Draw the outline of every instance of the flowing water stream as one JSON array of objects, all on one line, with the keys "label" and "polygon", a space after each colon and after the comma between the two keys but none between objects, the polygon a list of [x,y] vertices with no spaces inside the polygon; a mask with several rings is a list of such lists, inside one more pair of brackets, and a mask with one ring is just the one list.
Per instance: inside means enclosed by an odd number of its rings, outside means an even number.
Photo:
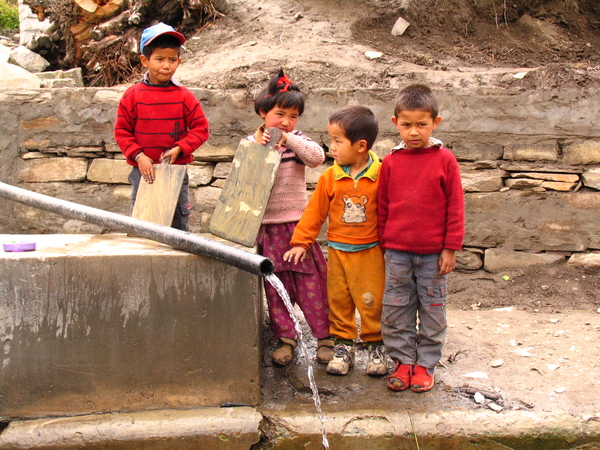
[{"label": "flowing water stream", "polygon": [[288,293],[279,278],[275,274],[266,275],[266,280],[275,288],[283,300],[286,307],[294,323],[297,334],[299,347],[304,358],[308,369],[308,376],[309,382],[313,395],[313,399],[321,425],[322,442],[325,449],[330,450],[325,424],[325,420],[321,406],[321,402],[318,391],[313,372],[313,367],[309,359],[308,349],[304,339],[300,324],[294,312],[294,308]]}]

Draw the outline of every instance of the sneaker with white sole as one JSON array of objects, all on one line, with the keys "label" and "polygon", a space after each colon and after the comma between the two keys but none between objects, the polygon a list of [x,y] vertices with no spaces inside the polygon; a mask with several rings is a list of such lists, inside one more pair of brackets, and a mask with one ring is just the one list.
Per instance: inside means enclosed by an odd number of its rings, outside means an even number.
[{"label": "sneaker with white sole", "polygon": [[368,348],[368,355],[367,366],[366,371],[368,375],[375,376],[379,376],[386,375],[388,371],[387,365],[387,361],[384,350],[383,345],[370,345]]},{"label": "sneaker with white sole", "polygon": [[342,343],[338,343],[333,349],[333,356],[327,366],[327,372],[331,374],[340,375],[346,375],[351,367],[354,365],[354,361],[355,351],[354,346]]}]

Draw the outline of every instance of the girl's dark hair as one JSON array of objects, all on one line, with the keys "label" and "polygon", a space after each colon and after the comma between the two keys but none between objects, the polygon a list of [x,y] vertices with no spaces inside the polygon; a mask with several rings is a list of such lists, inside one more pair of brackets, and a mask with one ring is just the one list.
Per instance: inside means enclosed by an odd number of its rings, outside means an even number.
[{"label": "girl's dark hair", "polygon": [[290,80],[285,75],[283,69],[281,69],[271,77],[266,88],[261,91],[255,99],[254,104],[255,111],[259,116],[261,112],[266,114],[275,107],[286,108],[294,108],[298,109],[299,115],[302,115],[304,108],[304,98],[299,88]]},{"label": "girl's dark hair", "polygon": [[372,111],[368,107],[357,105],[352,105],[343,108],[330,115],[328,119],[329,124],[336,125],[343,130],[346,138],[353,144],[361,139],[367,141],[367,150],[371,149],[378,135],[378,120]]},{"label": "girl's dark hair", "polygon": [[149,60],[155,49],[166,49],[164,48],[175,49],[180,51],[181,45],[180,41],[174,36],[170,35],[160,35],[155,38],[143,48],[143,55]]}]

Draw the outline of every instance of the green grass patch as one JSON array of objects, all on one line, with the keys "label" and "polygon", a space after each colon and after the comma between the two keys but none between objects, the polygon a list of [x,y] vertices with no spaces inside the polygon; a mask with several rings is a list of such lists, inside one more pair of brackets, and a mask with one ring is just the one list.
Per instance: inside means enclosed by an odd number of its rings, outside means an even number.
[{"label": "green grass patch", "polygon": [[14,2],[5,0],[0,0],[0,29],[7,30],[14,30],[19,28],[19,15],[17,6]]}]

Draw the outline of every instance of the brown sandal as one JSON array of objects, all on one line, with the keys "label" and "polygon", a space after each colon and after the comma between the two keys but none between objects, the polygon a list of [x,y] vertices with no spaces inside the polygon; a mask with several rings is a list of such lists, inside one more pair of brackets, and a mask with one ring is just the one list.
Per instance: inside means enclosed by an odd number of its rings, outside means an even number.
[{"label": "brown sandal", "polygon": [[332,337],[328,337],[323,339],[318,339],[317,344],[317,350],[316,359],[318,363],[322,364],[326,364],[330,361],[333,356],[333,349],[335,345],[335,341]]},{"label": "brown sandal", "polygon": [[283,337],[279,339],[277,347],[274,352],[272,356],[272,361],[276,364],[281,366],[285,366],[289,364],[293,359],[294,355],[294,351],[297,345],[297,340]]}]

